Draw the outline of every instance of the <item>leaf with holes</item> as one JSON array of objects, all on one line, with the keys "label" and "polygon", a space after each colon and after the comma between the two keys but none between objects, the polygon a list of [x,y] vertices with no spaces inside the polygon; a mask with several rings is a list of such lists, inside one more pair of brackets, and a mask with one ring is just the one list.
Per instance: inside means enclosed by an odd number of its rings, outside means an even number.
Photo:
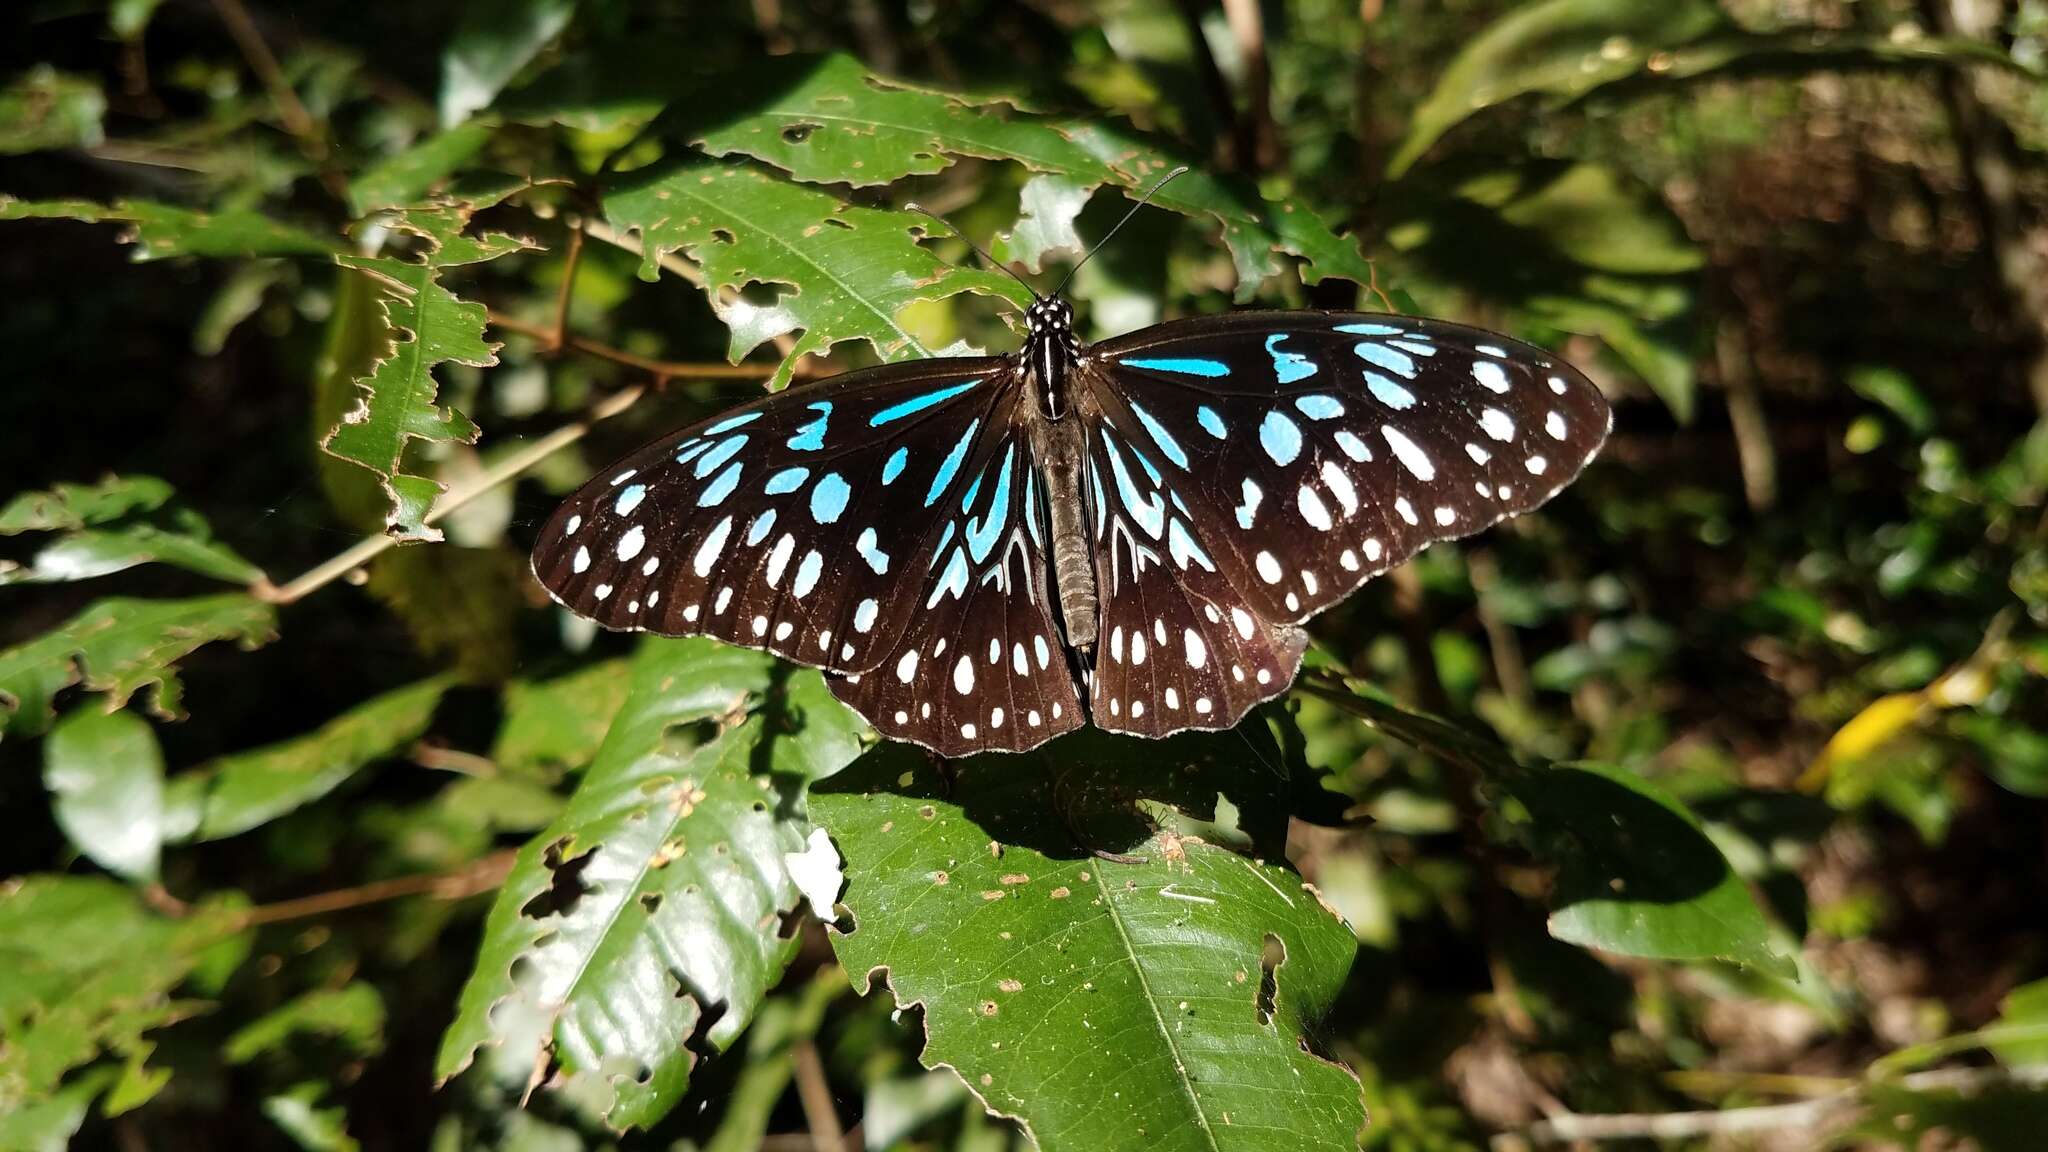
[{"label": "leaf with holes", "polygon": [[0,883],[0,972],[0,1032],[9,1038],[0,1048],[0,1117],[55,1090],[65,1073],[107,1054],[124,1058],[137,1077],[152,1046],[144,1034],[195,1013],[202,1007],[173,1000],[170,995],[201,961],[204,951],[236,933],[241,918],[235,902],[214,899],[176,920],[146,910],[138,895],[119,883],[105,878],[37,875]]},{"label": "leaf with holes", "polygon": [[261,748],[226,755],[172,779],[166,796],[167,837],[175,841],[212,841],[248,831],[327,795],[370,763],[403,750],[425,731],[452,679],[436,677],[383,694],[339,716],[307,734]]},{"label": "leaf with holes", "polygon": [[381,304],[390,342],[389,351],[358,384],[358,400],[320,442],[325,452],[377,474],[391,503],[386,528],[401,540],[439,540],[442,533],[425,525],[424,518],[444,486],[428,478],[403,471],[405,449],[411,440],[474,443],[480,431],[464,415],[436,404],[435,366],[449,362],[478,367],[496,365],[496,345],[484,339],[488,313],[483,305],[458,298],[438,281],[442,269],[488,261],[532,245],[498,232],[473,238],[465,233],[472,213],[485,204],[463,202],[406,210],[393,226],[424,240],[424,256],[417,262],[390,256],[340,255],[337,262],[371,277],[382,289]]},{"label": "leaf with holes", "polygon": [[[786,383],[796,361],[846,340],[867,340],[884,359],[923,358],[934,354],[902,325],[901,315],[910,305],[974,290],[1025,303],[1015,282],[994,272],[949,266],[916,241],[931,223],[919,215],[851,206],[830,195],[783,181],[746,164],[686,162],[635,175],[605,198],[604,209],[613,228],[641,234],[644,279],[655,277],[659,256],[680,250],[703,266],[713,306],[731,330],[730,355],[736,362],[766,340],[801,331],[771,385]],[[786,289],[771,303],[755,303],[738,294],[753,284]]]},{"label": "leaf with holes", "polygon": [[256,648],[275,636],[275,613],[271,607],[243,594],[231,594],[183,600],[106,599],[96,602],[52,632],[0,653],[0,735],[37,735],[46,730],[53,715],[52,700],[58,692],[75,684],[107,696],[106,709],[123,708],[138,691],[151,688],[150,711],[166,719],[179,717],[182,687],[172,665],[190,652],[212,641],[233,640],[246,650]]},{"label": "leaf with holes", "polygon": [[42,546],[27,566],[0,560],[0,584],[74,581],[107,575],[146,563],[163,563],[225,581],[251,585],[263,574],[228,546],[212,538],[206,520],[193,510],[170,505],[171,487],[163,481],[149,476],[108,477],[96,485],[56,484],[51,490],[25,493],[0,508],[0,537],[28,532],[60,532],[58,539]]},{"label": "leaf with holes", "polygon": [[[1186,801],[1214,788],[1185,781],[1205,774],[1196,757],[1227,757],[1242,781],[1270,772],[1238,742],[1186,737],[1161,744],[1089,733],[1072,736],[1042,752],[969,762],[949,785],[916,750],[885,745],[812,795],[813,816],[831,831],[845,862],[851,930],[833,937],[840,960],[863,993],[883,974],[899,1005],[922,1005],[928,1038],[922,1061],[955,1070],[994,1113],[1016,1118],[1046,1152],[1065,1150],[1350,1148],[1364,1119],[1358,1082],[1346,1069],[1311,1052],[1311,1031],[1344,983],[1357,946],[1350,930],[1292,873],[1207,843],[1144,828],[1130,802],[1143,793]],[[1137,855],[1097,858],[1090,848]]]},{"label": "leaf with holes", "polygon": [[[441,1047],[437,1069],[444,1078],[465,1069],[483,1044],[513,1046],[515,1064],[540,1068],[550,1061],[579,1086],[578,1099],[600,1098],[607,1123],[619,1128],[650,1125],[680,1101],[699,1053],[727,1049],[742,1032],[794,953],[795,943],[783,930],[800,901],[783,856],[804,847],[800,776],[829,772],[846,752],[851,724],[843,707],[786,708],[795,687],[770,657],[701,640],[652,640],[633,659],[631,692],[565,811],[521,852],[488,918],[480,956]],[[821,685],[808,698],[830,705]]]},{"label": "leaf with holes", "polygon": [[[800,180],[866,186],[942,170],[954,156],[1014,161],[1037,173],[1061,176],[1081,190],[1114,184],[1131,193],[1149,187],[1175,164],[1158,146],[1125,128],[1052,119],[1011,106],[910,87],[874,76],[850,56],[832,56],[817,60],[792,58],[752,68],[737,99],[753,106],[744,116],[696,126],[689,102],[665,115],[665,127],[713,153],[747,155],[784,169]],[[1311,284],[1331,274],[1370,284],[1372,271],[1352,241],[1335,236],[1317,215],[1290,202],[1265,200],[1250,185],[1213,177],[1196,165],[1152,200],[1162,208],[1220,223],[1239,276],[1238,298],[1249,299],[1264,281],[1283,270],[1276,253],[1284,251],[1306,258],[1302,277]]]}]

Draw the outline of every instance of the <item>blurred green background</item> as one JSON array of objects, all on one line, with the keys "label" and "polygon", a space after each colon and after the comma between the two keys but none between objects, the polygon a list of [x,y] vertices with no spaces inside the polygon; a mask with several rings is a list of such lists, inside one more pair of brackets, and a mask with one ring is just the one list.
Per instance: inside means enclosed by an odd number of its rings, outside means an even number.
[{"label": "blurred green background", "polygon": [[[611,188],[690,149],[742,154],[772,187],[885,211],[917,199],[1050,284],[1127,201],[992,130],[970,148],[923,102],[934,146],[857,137],[837,154],[769,113],[808,85],[875,75],[958,96],[983,128],[1013,103],[1073,138],[1130,138],[1197,166],[1185,204],[1147,208],[1071,289],[1093,337],[1229,306],[1389,308],[1474,322],[1554,347],[1592,374],[1616,406],[1615,436],[1586,475],[1541,514],[1422,556],[1312,626],[1333,663],[1530,761],[1595,759],[1650,780],[1687,805],[1757,901],[1797,977],[1704,960],[1669,963],[1569,947],[1544,931],[1548,874],[1515,809],[1444,756],[1389,741],[1322,697],[1298,692],[1269,723],[1320,784],[1293,813],[1286,857],[1350,923],[1360,951],[1313,1040],[1360,1076],[1373,1149],[1513,1148],[1559,1114],[1705,1111],[1853,1093],[1823,1127],[1668,1139],[1669,1147],[2039,1148],[2048,1102],[1992,1074],[2048,1059],[2048,879],[2048,82],[2048,4],[2035,0],[1163,0],[327,3],[322,0],[15,0],[0,17],[0,499],[0,646],[0,696],[22,705],[0,746],[0,876],[91,880],[0,908],[0,969],[44,973],[0,993],[0,1148],[828,1147],[823,1106],[873,1148],[1021,1147],[949,1074],[920,1071],[918,1029],[847,991],[824,931],[806,922],[748,1036],[623,1136],[572,1091],[523,1097],[527,1067],[473,1071],[436,1090],[437,1058],[512,850],[557,819],[625,693],[624,638],[594,636],[545,605],[524,560],[540,518],[597,464],[754,390],[716,371],[734,351],[766,373],[803,330],[812,375],[906,354],[849,319],[760,320],[776,292],[683,247],[651,284]],[[444,190],[467,207],[435,244],[502,229],[533,243],[450,263],[442,282],[491,316],[497,363],[441,366],[438,397],[482,429],[401,439],[381,471],[319,448],[385,344],[376,291],[337,262],[424,251],[419,221],[382,212]],[[277,602],[275,590],[385,526],[391,474],[401,495],[499,480],[439,526],[447,540],[382,552],[354,574]],[[896,318],[924,349],[1015,347],[999,278],[958,272]],[[515,455],[629,386],[665,385],[510,482]],[[180,780],[250,779],[243,809],[180,831]],[[149,685],[176,660],[186,717],[148,714],[148,689],[104,729],[95,694]],[[56,1004],[98,976],[92,1019],[53,1026]],[[124,600],[82,627],[106,596],[189,606],[173,621]],[[176,935],[212,914],[234,929],[186,948]],[[90,648],[126,628],[149,632],[136,654]],[[939,237],[923,249],[972,269],[965,246]],[[1898,1075],[1941,1065],[1973,1091]],[[190,609],[226,581],[257,595]],[[84,689],[65,687],[71,650],[87,651]]]}]

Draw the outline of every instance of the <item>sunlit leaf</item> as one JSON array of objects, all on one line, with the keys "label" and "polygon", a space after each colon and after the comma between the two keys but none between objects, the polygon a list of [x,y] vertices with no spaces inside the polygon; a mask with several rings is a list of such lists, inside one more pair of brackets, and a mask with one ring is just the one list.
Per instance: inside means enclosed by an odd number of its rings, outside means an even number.
[{"label": "sunlit leaf", "polygon": [[442,53],[443,77],[439,103],[443,125],[458,125],[474,112],[489,106],[498,93],[567,26],[577,7],[576,0],[468,0],[463,6],[460,25]]},{"label": "sunlit leaf", "polygon": [[319,1106],[327,1094],[327,1086],[315,1080],[295,1085],[290,1091],[267,1097],[262,1104],[262,1113],[287,1134],[306,1152],[358,1152],[360,1144],[347,1134],[347,1111],[339,1105]]},{"label": "sunlit leaf", "polygon": [[572,673],[546,680],[514,680],[505,686],[503,719],[490,758],[506,771],[527,773],[582,768],[593,758],[629,690],[631,672],[628,660],[618,659],[596,663]]},{"label": "sunlit leaf", "polygon": [[[1044,1150],[1349,1148],[1365,1118],[1355,1077],[1311,1051],[1312,1029],[1346,979],[1357,946],[1350,930],[1286,869],[1131,822],[1128,800],[1139,792],[1182,797],[1191,789],[1161,768],[1216,740],[1167,743],[1076,735],[1037,753],[969,761],[951,782],[939,778],[929,757],[901,745],[885,746],[813,794],[813,810],[847,858],[844,902],[855,922],[833,945],[859,991],[883,974],[898,1004],[923,1008],[926,1065],[954,1070],[993,1112],[1017,1118]],[[1258,759],[1236,754],[1239,773],[1259,773]],[[1090,848],[1136,856],[1100,858]]]},{"label": "sunlit leaf", "polygon": [[[867,340],[885,360],[933,355],[899,320],[904,309],[917,301],[940,299],[965,291],[983,291],[1020,301],[1018,285],[995,272],[949,266],[916,241],[931,222],[919,215],[850,206],[836,197],[775,178],[749,165],[699,162],[666,165],[634,175],[605,198],[605,211],[613,228],[639,233],[644,250],[642,276],[653,279],[659,255],[679,250],[703,266],[714,306],[731,330],[730,355],[736,361],[770,338],[800,332],[773,383],[786,382],[796,360],[847,340]],[[740,291],[751,285],[770,285],[781,293],[771,304],[721,298],[721,291]]]},{"label": "sunlit leaf", "polygon": [[[800,782],[790,774],[757,771],[757,765],[843,755],[845,733],[858,727],[848,713],[807,709],[799,718],[781,704],[782,672],[769,657],[701,640],[652,640],[634,657],[631,691],[565,812],[522,849],[486,923],[482,950],[436,1063],[443,1078],[467,1068],[480,1045],[500,1044],[547,1054],[616,1127],[649,1125],[681,1101],[698,1049],[727,1049],[746,1026],[795,950],[782,928],[800,898],[782,857],[804,845]],[[812,775],[837,766],[810,764]]]},{"label": "sunlit leaf", "polygon": [[149,1047],[144,1034],[196,1012],[200,1007],[173,1000],[170,993],[192,972],[203,951],[234,934],[242,919],[232,901],[215,901],[174,920],[149,912],[134,893],[115,881],[89,877],[37,875],[0,883],[0,972],[0,1032],[9,1038],[0,1048],[0,1117],[53,1091],[66,1072],[106,1054],[139,1058]]},{"label": "sunlit leaf", "polygon": [[383,1000],[373,985],[358,981],[339,987],[312,990],[263,1015],[236,1031],[225,1043],[221,1053],[230,1063],[245,1064],[262,1055],[280,1053],[294,1036],[309,1035],[331,1039],[358,1057],[374,1056],[383,1050],[386,1013]]},{"label": "sunlit leaf", "polygon": [[478,117],[427,137],[393,155],[353,178],[349,185],[351,208],[357,215],[416,202],[476,158],[499,126],[489,117]]},{"label": "sunlit leaf", "polygon": [[216,840],[248,831],[327,795],[367,765],[405,749],[425,731],[451,679],[438,676],[385,694],[346,712],[309,733],[262,748],[226,755],[174,778],[168,795],[170,838],[177,840]]},{"label": "sunlit leaf", "polygon": [[262,577],[262,573],[228,546],[214,539],[204,518],[190,509],[164,506],[172,493],[168,484],[148,476],[107,477],[96,485],[58,484],[51,491],[24,493],[0,508],[0,537],[31,531],[60,531],[65,535],[39,548],[27,567],[0,560],[0,583],[46,583],[95,578],[147,563],[164,563],[225,581],[250,585]]},{"label": "sunlit leaf", "polygon": [[464,234],[476,205],[462,204],[410,210],[401,214],[393,226],[421,238],[426,249],[418,262],[391,256],[337,255],[338,263],[366,274],[378,283],[390,341],[389,353],[357,382],[359,398],[321,442],[325,452],[377,474],[390,500],[386,530],[404,540],[438,540],[442,533],[425,525],[424,517],[444,487],[435,480],[403,471],[405,449],[412,440],[470,443],[480,434],[475,425],[460,413],[437,404],[436,366],[450,362],[480,367],[497,364],[496,344],[484,340],[488,312],[483,305],[458,298],[438,281],[442,269],[488,261],[531,245],[498,232],[474,238]]},{"label": "sunlit leaf", "polygon": [[94,862],[131,880],[156,880],[165,825],[162,751],[148,722],[128,711],[104,712],[88,708],[65,717],[53,728],[44,747],[44,783],[52,794],[54,815],[69,841]]},{"label": "sunlit leaf", "polygon": [[52,698],[73,684],[106,696],[106,709],[123,707],[139,691],[150,690],[149,709],[167,720],[181,716],[182,686],[173,668],[175,662],[203,644],[229,639],[250,650],[274,637],[274,609],[246,595],[232,594],[184,600],[105,599],[94,603],[54,631],[0,653],[0,735],[37,735],[46,729],[53,715]]}]

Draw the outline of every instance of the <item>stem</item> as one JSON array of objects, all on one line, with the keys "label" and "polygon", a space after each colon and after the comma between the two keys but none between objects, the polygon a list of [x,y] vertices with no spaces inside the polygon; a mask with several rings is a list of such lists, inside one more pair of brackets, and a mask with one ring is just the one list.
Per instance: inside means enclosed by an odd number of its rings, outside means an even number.
[{"label": "stem", "polygon": [[578,270],[583,244],[583,232],[580,226],[572,226],[569,235],[562,281],[556,302],[554,335],[552,341],[552,350],[558,351],[569,344],[568,321],[576,274]]},{"label": "stem", "polygon": [[791,1052],[800,1103],[803,1109],[813,1145],[820,1152],[845,1152],[844,1133],[833,1105],[831,1091],[815,1046],[806,1038],[793,1045]]},{"label": "stem", "polygon": [[432,895],[445,900],[460,899],[496,889],[503,883],[516,858],[517,850],[506,849],[482,858],[452,872],[395,878],[250,908],[241,920],[244,928],[313,917],[416,895]]},{"label": "stem", "polygon": [[675,362],[642,357],[606,344],[514,318],[494,310],[489,313],[490,324],[509,332],[535,340],[550,350],[567,349],[648,372],[661,381],[682,377],[717,379],[764,379],[774,374],[775,366],[766,364],[745,364],[735,365],[713,362]]},{"label": "stem", "polygon": [[330,163],[330,153],[324,134],[285,77],[279,63],[240,0],[213,0],[213,6],[251,68],[271,95],[286,129],[297,139],[303,152],[316,167],[323,185],[340,200],[348,201],[346,177]]},{"label": "stem", "polygon": [[[461,484],[449,488],[423,519],[426,524],[433,524],[501,484],[511,480],[554,453],[583,438],[595,424],[627,410],[645,394],[645,387],[633,386],[611,396],[594,406],[583,420],[563,426],[525,446]],[[258,585],[254,592],[260,599],[286,606],[342,577],[398,543],[395,538],[380,534],[366,538],[279,588]]]}]

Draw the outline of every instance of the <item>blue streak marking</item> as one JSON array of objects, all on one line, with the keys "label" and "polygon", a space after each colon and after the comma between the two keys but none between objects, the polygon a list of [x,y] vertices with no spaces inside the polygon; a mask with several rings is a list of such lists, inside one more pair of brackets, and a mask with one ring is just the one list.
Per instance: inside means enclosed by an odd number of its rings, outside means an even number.
[{"label": "blue streak marking", "polygon": [[1436,354],[1437,349],[1433,345],[1402,340],[1389,341],[1392,346],[1420,356],[1431,357]]},{"label": "blue streak marking", "polygon": [[1159,471],[1151,462],[1146,454],[1134,444],[1130,445],[1131,452],[1147,475],[1151,483],[1156,487],[1162,486],[1162,477]]},{"label": "blue streak marking", "polygon": [[685,463],[702,452],[710,446],[711,441],[694,438],[685,442],[683,447],[675,457],[676,463]]},{"label": "blue streak marking", "polygon": [[1398,327],[1372,323],[1358,323],[1336,326],[1334,330],[1341,333],[1371,336],[1394,336],[1403,334],[1404,330]]},{"label": "blue streak marking", "polygon": [[1318,421],[1331,419],[1343,415],[1344,409],[1341,403],[1335,397],[1325,394],[1309,394],[1297,398],[1294,406],[1307,417]]},{"label": "blue streak marking", "polygon": [[1014,443],[1008,447],[999,469],[997,481],[986,515],[978,521],[969,518],[965,539],[975,562],[980,563],[985,560],[1007,520],[1010,503],[1011,472],[1015,451]]},{"label": "blue streak marking", "polygon": [[938,546],[934,551],[928,568],[936,568],[940,558],[945,555],[946,549],[956,532],[957,522],[949,520]]},{"label": "blue streak marking", "polygon": [[693,468],[693,475],[699,479],[703,479],[724,465],[745,446],[749,438],[746,434],[740,434],[719,442],[715,447],[697,460]]},{"label": "blue streak marking", "polygon": [[1129,406],[1159,449],[1171,462],[1184,471],[1188,469],[1188,458],[1175,439],[1149,412],[1134,401]]},{"label": "blue streak marking", "polygon": [[1368,371],[1365,375],[1368,388],[1372,395],[1382,403],[1396,410],[1404,410],[1414,405],[1417,401],[1415,395],[1407,389],[1382,375]]},{"label": "blue streak marking", "polygon": [[754,411],[733,416],[723,420],[705,429],[701,435],[708,436],[714,436],[743,426],[760,418],[763,413],[759,411]]},{"label": "blue streak marking", "polygon": [[932,506],[951,483],[981,423],[977,417],[969,426],[941,464],[928,490],[924,503],[925,508]]},{"label": "blue streak marking", "polygon": [[1340,430],[1332,437],[1349,458],[1355,461],[1368,461],[1372,459],[1371,451],[1357,436],[1348,430]]},{"label": "blue streak marking", "polygon": [[1231,372],[1227,365],[1217,360],[1202,358],[1163,358],[1159,359],[1125,359],[1118,362],[1124,366],[1208,378],[1219,378],[1228,376]]},{"label": "blue streak marking", "polygon": [[962,550],[954,548],[944,571],[934,586],[925,606],[928,610],[934,607],[949,592],[956,596],[964,594],[968,579],[968,567],[966,557]]},{"label": "blue streak marking", "polygon": [[821,477],[812,489],[809,503],[811,512],[815,520],[822,524],[835,522],[845,510],[850,494],[850,486],[837,472],[828,472]]},{"label": "blue streak marking", "polygon": [[871,527],[864,530],[856,543],[856,551],[860,556],[876,574],[886,574],[889,566],[890,556],[877,547],[878,538],[875,529]]},{"label": "blue streak marking", "polygon": [[868,422],[870,427],[879,427],[933,407],[976,386],[981,380],[968,380],[958,385],[934,390],[901,402],[879,411],[870,417]]},{"label": "blue streak marking", "polygon": [[1213,560],[1194,540],[1181,520],[1175,517],[1170,523],[1168,531],[1168,548],[1171,559],[1181,568],[1186,569],[1190,559],[1195,560],[1202,567],[1212,572],[1216,570]]},{"label": "blue streak marking", "polygon": [[712,507],[722,502],[737,487],[743,468],[742,462],[733,462],[710,483],[699,496],[696,504],[700,507]]},{"label": "blue streak marking", "polygon": [[984,472],[977,476],[963,498],[961,505],[961,511],[965,513],[970,511],[978,495],[987,474],[985,469]]},{"label": "blue streak marking", "polygon": [[1227,429],[1219,414],[1209,406],[1203,405],[1198,408],[1197,415],[1198,422],[1205,431],[1217,440],[1224,440],[1227,435]]},{"label": "blue streak marking", "polygon": [[1155,492],[1149,502],[1141,497],[1120,453],[1113,442],[1105,439],[1105,448],[1119,496],[1126,509],[1147,535],[1155,539],[1160,537],[1164,529],[1164,502]]},{"label": "blue streak marking", "polygon": [[799,488],[809,479],[809,468],[799,467],[791,467],[779,471],[769,478],[764,487],[766,493],[774,495],[786,494]]},{"label": "blue streak marking", "polygon": [[1265,348],[1272,358],[1277,381],[1282,384],[1294,382],[1315,375],[1320,367],[1303,354],[1281,350],[1276,346],[1289,337],[1290,333],[1275,333],[1266,339]]},{"label": "blue streak marking", "polygon": [[641,503],[647,490],[644,484],[634,484],[622,490],[615,504],[614,513],[621,516],[628,515]]},{"label": "blue streak marking", "polygon": [[751,524],[746,539],[747,546],[757,546],[767,537],[777,517],[777,510],[769,507],[759,514]]},{"label": "blue streak marking", "polygon": [[1243,530],[1250,530],[1253,525],[1256,511],[1262,499],[1263,494],[1260,486],[1247,477],[1242,482],[1241,490],[1243,501],[1235,510],[1238,523]]},{"label": "blue streak marking", "polygon": [[891,455],[885,465],[882,476],[882,482],[885,487],[891,484],[903,471],[907,464],[908,458],[908,451],[906,447],[898,447]]},{"label": "blue streak marking", "polygon": [[1269,457],[1277,464],[1284,466],[1291,463],[1299,456],[1302,446],[1302,439],[1299,427],[1281,412],[1275,410],[1267,413],[1260,427],[1260,441]]},{"label": "blue streak marking", "polygon": [[1399,351],[1367,340],[1354,345],[1354,353],[1367,362],[1408,379],[1413,379],[1416,374],[1415,364],[1411,357]]},{"label": "blue streak marking", "polygon": [[817,419],[801,427],[796,435],[786,442],[788,449],[804,451],[814,451],[822,448],[833,405],[832,401],[820,401],[808,405],[808,409],[821,413]]}]

